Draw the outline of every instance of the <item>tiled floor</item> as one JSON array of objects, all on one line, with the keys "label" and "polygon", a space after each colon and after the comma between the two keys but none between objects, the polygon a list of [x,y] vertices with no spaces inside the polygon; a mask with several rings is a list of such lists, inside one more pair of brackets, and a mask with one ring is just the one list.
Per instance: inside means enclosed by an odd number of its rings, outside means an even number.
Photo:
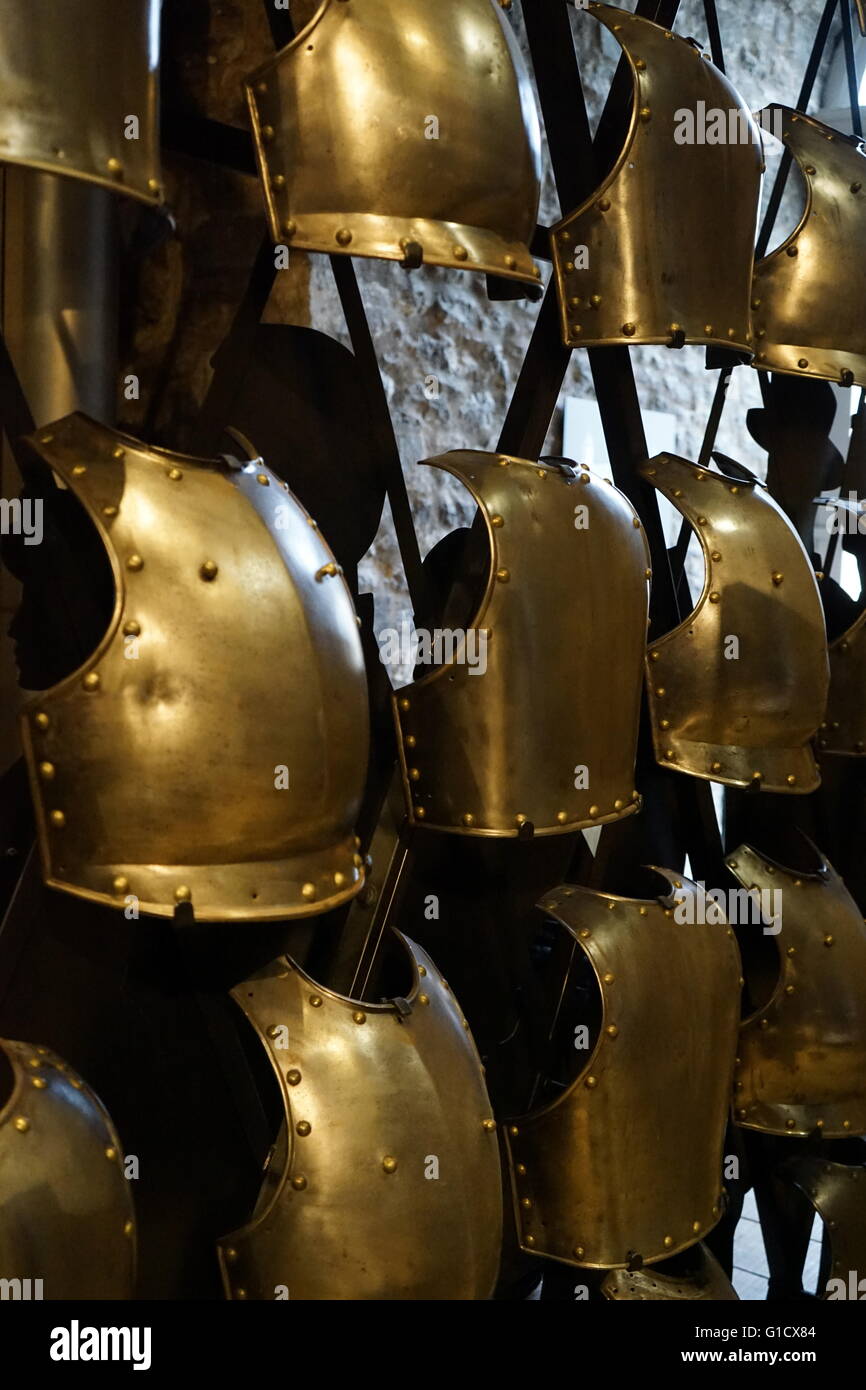
[{"label": "tiled floor", "polygon": [[[766,1296],[768,1272],[764,1246],[753,1192],[749,1192],[745,1200],[742,1217],[735,1235],[733,1283],[742,1300],[764,1300]],[[814,1291],[817,1282],[821,1248],[821,1224],[816,1216],[805,1267],[803,1283],[806,1291]]]}]

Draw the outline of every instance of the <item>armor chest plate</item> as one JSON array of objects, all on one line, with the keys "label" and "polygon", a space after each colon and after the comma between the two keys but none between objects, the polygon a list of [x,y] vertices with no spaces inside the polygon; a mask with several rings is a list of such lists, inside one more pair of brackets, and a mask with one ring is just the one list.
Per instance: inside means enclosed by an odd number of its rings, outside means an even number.
[{"label": "armor chest plate", "polygon": [[416,945],[400,938],[409,954],[415,983],[407,999],[383,1004],[360,1003],[329,993],[283,959],[232,992],[267,1048],[280,1085],[286,1117],[280,1144],[251,1224],[218,1242],[227,1297],[273,1299],[281,1285],[292,1299],[328,1300],[487,1299],[498,1274],[502,1224],[502,1189],[496,1133],[479,1059],[458,1005],[430,959]]},{"label": "armor chest plate", "polygon": [[[0,1049],[13,1070],[13,1090],[0,1116],[0,1281],[31,1281],[29,1296],[50,1300],[73,1299],[115,1300],[132,1298],[135,1269],[135,1237],[131,1185],[123,1174],[121,1145],[109,1117],[96,1096],[62,1060],[45,1048],[3,1039]],[[42,1295],[32,1292],[34,1280],[42,1281]],[[23,1293],[14,1292],[3,1297],[21,1297]]]},{"label": "armor chest plate", "polygon": [[427,461],[461,479],[475,498],[486,524],[491,560],[485,592],[472,626],[485,640],[485,669],[471,667],[459,655],[394,697],[409,816],[414,823],[463,834],[515,837],[528,822],[538,834],[565,833],[587,825],[616,820],[639,809],[634,773],[648,599],[648,549],[638,518],[622,493],[587,472],[484,453],[456,452]]},{"label": "armor chest plate", "polygon": [[844,135],[810,117],[783,107],[771,107],[767,110],[780,114],[785,145],[797,162],[805,182],[807,194],[801,221],[784,243],[755,267],[755,329],[758,354],[753,365],[761,369],[866,386],[866,260],[862,250],[866,237],[866,157],[861,139]]},{"label": "armor chest plate", "polygon": [[[831,1259],[828,1281],[841,1280],[844,1287],[844,1297],[861,1301],[866,1293],[866,1169],[824,1160],[816,1156],[806,1155],[793,1160],[786,1172],[809,1200],[822,1220],[830,1243]],[[824,1298],[830,1298],[830,1286],[824,1292]]]},{"label": "armor chest plate", "polygon": [[656,756],[661,765],[733,786],[758,785],[765,790],[807,794],[821,780],[810,743],[824,717],[829,676],[824,618],[815,576],[800,539],[779,507],[761,486],[721,475],[663,453],[640,470],[691,523],[701,543],[707,576],[695,609],[678,627],[651,645],[647,661],[649,696]]},{"label": "armor chest plate", "polygon": [[115,610],[101,644],[82,668],[29,704],[21,715],[46,880],[55,887],[120,907],[133,894],[143,911],[164,916],[189,899],[202,920],[276,919],[324,911],[358,892],[364,876],[352,833],[366,769],[368,732],[366,678],[351,596],[321,535],[286,487],[259,462],[241,467],[166,453],[72,415],[32,437],[29,444],[77,495],[97,527],[111,561],[116,587]]},{"label": "armor chest plate", "polygon": [[818,740],[819,749],[829,753],[852,756],[863,756],[866,752],[866,610],[850,628],[829,646],[830,685],[826,715]]},{"label": "armor chest plate", "polygon": [[558,888],[539,904],[565,926],[586,955],[597,980],[603,1009],[598,1042],[584,1069],[556,1101],[505,1126],[516,1215],[523,1249],[576,1265],[626,1268],[638,1255],[647,1264],[695,1244],[719,1220],[722,1152],[736,1049],[739,1008],[739,952],[727,925],[678,923],[673,913],[697,887],[666,873],[676,896],[667,902],[622,899],[581,888]]},{"label": "armor chest plate", "polygon": [[161,0],[89,0],[5,0],[0,38],[0,161],[73,176],[155,204],[162,198],[159,156],[158,77]]},{"label": "armor chest plate", "polygon": [[[641,17],[607,5],[592,3],[586,11],[612,32],[627,55],[634,91],[633,110],[625,144],[609,176],[593,196],[552,229],[551,239],[564,342],[573,347],[610,343],[715,343],[751,353],[750,296],[762,166],[761,136],[741,96],[693,44]],[[719,144],[702,139],[704,117],[720,113],[726,130]],[[680,144],[676,127],[683,113],[702,127]]]},{"label": "armor chest plate", "polygon": [[781,893],[781,932],[775,937],[781,962],[779,980],[767,1005],[743,1022],[739,1048],[740,1066],[737,1073],[736,1118],[742,1126],[776,1134],[807,1135],[817,1132],[828,1138],[866,1133],[866,928],[856,905],[836,873],[826,861],[818,874],[799,874],[772,863],[747,845],[738,848],[727,863],[744,887]]},{"label": "armor chest plate", "polygon": [[535,230],[540,184],[540,134],[531,83],[508,24],[492,0],[324,0],[313,17],[290,44],[248,78],[246,89],[272,236],[276,242],[307,250],[391,259],[413,267],[422,263],[486,271],[501,277],[537,284],[540,276],[527,246]]}]

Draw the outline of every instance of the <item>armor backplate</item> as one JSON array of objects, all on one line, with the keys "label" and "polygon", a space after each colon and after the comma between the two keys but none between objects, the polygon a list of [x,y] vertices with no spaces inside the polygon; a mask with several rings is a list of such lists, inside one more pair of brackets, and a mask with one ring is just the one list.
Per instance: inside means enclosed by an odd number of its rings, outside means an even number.
[{"label": "armor backplate", "polygon": [[830,684],[826,714],[818,738],[818,747],[825,753],[858,757],[866,755],[866,609],[847,630],[829,645]]},{"label": "armor backplate", "polygon": [[620,1269],[611,1270],[604,1278],[600,1290],[606,1299],[614,1301],[738,1301],[738,1296],[719,1263],[703,1243],[698,1243],[689,1253],[694,1253],[694,1260],[688,1269],[673,1274],[657,1266],[631,1271]]},{"label": "armor backplate", "polygon": [[0,161],[75,177],[154,204],[162,200],[159,152],[158,87],[161,0],[85,0],[5,0],[0,38]]},{"label": "armor backplate", "polygon": [[490,0],[325,0],[293,41],[248,78],[246,89],[272,239],[298,249],[397,260],[410,268],[425,263],[490,272],[504,278],[539,284],[539,273],[527,246],[535,230],[540,188],[540,134],[530,79],[506,19]]},{"label": "armor backplate", "polygon": [[728,858],[728,866],[745,888],[778,893],[779,912],[781,930],[774,936],[781,968],[775,988],[767,1003],[742,1023],[735,1097],[735,1117],[741,1126],[781,1135],[838,1137],[866,1133],[866,925],[841,879],[824,858],[817,873],[795,872],[772,862],[748,846],[741,846]]},{"label": "armor backplate", "polygon": [[261,463],[195,459],[154,448],[73,414],[30,437],[29,446],[73,490],[96,526],[110,558],[116,590],[115,610],[100,645],[80,669],[24,706],[23,735],[35,803],[44,874],[49,885],[122,908],[132,896],[144,912],[168,917],[180,902],[191,901],[197,916],[205,921],[279,919],[322,912],[355,895],[364,877],[352,830],[365,779],[368,744],[367,686],[352,598],[323,538],[286,486]]},{"label": "armor backplate", "polygon": [[688,520],[700,540],[705,566],[705,585],[694,609],[678,627],[650,645],[647,663],[649,696],[656,758],[664,766],[732,786],[753,786],[770,791],[808,794],[819,784],[820,776],[810,742],[824,718],[829,677],[824,617],[815,575],[801,541],[784,513],[761,484],[726,476],[664,453],[646,463],[640,471]]},{"label": "armor backplate", "polygon": [[838,381],[848,385],[866,385],[866,259],[861,252],[866,236],[866,154],[860,137],[847,136],[806,115],[785,107],[769,106],[766,112],[780,121],[785,146],[796,161],[806,185],[806,202],[799,224],[785,241],[755,267],[754,315],[757,355],[752,365],[759,369]]},{"label": "armor backplate", "polygon": [[598,1040],[583,1070],[554,1102],[510,1122],[505,1128],[517,1225],[522,1249],[571,1264],[613,1268],[649,1264],[693,1245],[715,1225],[721,1213],[721,1163],[737,1040],[740,964],[732,930],[722,922],[702,923],[696,910],[689,921],[676,920],[679,907],[688,915],[688,896],[698,896],[697,885],[661,870],[673,889],[667,898],[634,901],[577,887],[559,887],[538,904],[568,929],[593,969],[603,1005]]},{"label": "armor backplate", "polygon": [[354,1001],[329,992],[283,958],[232,992],[267,1049],[285,1106],[285,1121],[252,1222],[219,1242],[218,1249],[227,1298],[273,1299],[278,1296],[310,1300],[469,1300],[489,1298],[497,1278],[502,1234],[502,1186],[496,1133],[479,1058],[458,1004],[428,955],[401,936],[414,981],[406,997],[377,1004]]},{"label": "armor backplate", "polygon": [[[585,10],[614,34],[625,53],[633,86],[633,107],[626,142],[602,186],[550,231],[564,343],[573,347],[612,343],[655,344],[713,343],[751,354],[750,297],[762,169],[762,138],[742,97],[718,68],[693,44],[645,18],[608,5],[592,3]],[[677,124],[683,113],[702,123],[705,112],[723,112],[726,125],[724,141],[713,144],[694,138],[678,143]],[[737,139],[729,139],[729,125],[737,120]]]},{"label": "armor backplate", "polygon": [[[813,1155],[803,1155],[786,1165],[785,1174],[806,1196],[821,1219],[830,1245],[830,1266],[825,1289],[818,1294],[826,1299],[853,1298],[861,1301],[866,1295],[866,1171],[865,1167],[832,1162]],[[842,1281],[841,1293],[837,1282],[834,1288],[832,1281]]]},{"label": "armor backplate", "polygon": [[395,694],[395,711],[410,821],[440,830],[480,836],[517,836],[531,824],[536,834],[569,833],[583,826],[614,821],[639,809],[634,773],[649,590],[648,549],[640,523],[629,502],[616,488],[584,469],[470,451],[450,453],[427,462],[456,476],[466,485],[480,508],[488,536],[490,564],[483,598],[470,626],[486,665],[473,666],[464,659],[470,635],[440,667]]},{"label": "armor backplate", "polygon": [[44,1047],[0,1039],[0,1051],[11,1069],[12,1088],[5,1105],[0,1108],[0,1278],[4,1298],[115,1300],[133,1297],[136,1248],[132,1185],[124,1175],[121,1145],[110,1118],[95,1094],[62,1059]]}]

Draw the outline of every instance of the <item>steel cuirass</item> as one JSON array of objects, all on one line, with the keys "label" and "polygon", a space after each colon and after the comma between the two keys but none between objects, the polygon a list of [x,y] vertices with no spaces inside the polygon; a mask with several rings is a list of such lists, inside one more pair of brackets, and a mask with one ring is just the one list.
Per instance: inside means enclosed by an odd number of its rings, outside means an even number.
[{"label": "steel cuirass", "polygon": [[12,1089],[5,1106],[0,1106],[0,1281],[4,1298],[119,1300],[133,1298],[136,1248],[132,1185],[124,1175],[121,1146],[111,1120],[98,1098],[64,1061],[44,1047],[0,1039],[0,1052],[12,1070]]},{"label": "steel cuirass", "polygon": [[0,161],[72,176],[154,204],[162,200],[159,152],[158,88],[161,0],[59,0],[4,0],[0,42]]},{"label": "steel cuirass", "polygon": [[866,160],[862,139],[841,133],[808,116],[785,107],[769,106],[766,111],[780,115],[785,146],[799,166],[806,185],[806,204],[799,224],[782,245],[755,266],[754,315],[756,358],[752,365],[759,369],[838,381],[845,385],[866,385],[866,259],[862,253],[866,235]]},{"label": "steel cuirass", "polygon": [[703,922],[697,909],[690,923],[676,920],[677,907],[688,913],[688,895],[700,901],[697,885],[659,870],[673,887],[669,898],[639,901],[574,887],[557,888],[538,904],[567,928],[593,968],[603,1005],[598,1042],[582,1071],[555,1101],[505,1126],[517,1223],[522,1249],[574,1265],[620,1267],[656,1261],[693,1245],[715,1225],[720,1215],[722,1154],[737,1041],[740,961],[732,930],[723,922]]},{"label": "steel cuirass", "polygon": [[866,609],[850,628],[829,645],[830,684],[826,714],[818,738],[818,747],[824,752],[837,755],[866,756]]},{"label": "steel cuirass", "polygon": [[781,1135],[838,1137],[866,1133],[866,927],[855,903],[831,865],[822,858],[819,870],[811,874],[786,869],[743,845],[728,858],[728,866],[744,887],[781,893],[781,931],[774,937],[780,960],[779,977],[770,1000],[742,1023],[734,1116],[741,1126]]},{"label": "steel cuirass", "polygon": [[352,598],[323,538],[288,488],[260,462],[192,459],[148,446],[77,414],[32,435],[27,445],[57,473],[83,504],[109,553],[116,590],[115,608],[102,642],[80,669],[27,704],[21,718],[35,804],[44,875],[49,885],[122,908],[131,894],[147,913],[170,916],[178,903],[190,901],[199,919],[217,921],[279,919],[326,911],[359,891],[364,875],[352,832],[365,778],[368,747],[367,685]]},{"label": "steel cuirass", "polygon": [[832,1162],[813,1155],[802,1155],[785,1167],[786,1175],[810,1202],[821,1219],[829,1242],[831,1263],[828,1275],[828,1285],[819,1296],[830,1299],[829,1282],[842,1280],[843,1298],[861,1301],[866,1295],[866,1171],[863,1167]]},{"label": "steel cuirass", "polygon": [[606,1299],[616,1301],[738,1301],[738,1296],[719,1263],[702,1242],[692,1248],[695,1255],[694,1267],[674,1275],[654,1266],[633,1271],[622,1269],[611,1270],[602,1281],[601,1292]]},{"label": "steel cuirass", "polygon": [[800,540],[784,513],[763,486],[709,470],[663,453],[642,466],[641,473],[684,515],[700,539],[705,566],[704,588],[692,613],[676,628],[651,645],[646,665],[656,758],[664,766],[732,786],[756,785],[764,790],[808,794],[821,780],[810,743],[824,717],[829,676],[823,611],[814,572]]},{"label": "steel cuirass", "polygon": [[282,958],[232,992],[265,1046],[279,1082],[286,1115],[252,1222],[217,1243],[227,1298],[274,1299],[282,1288],[291,1300],[483,1300],[491,1296],[498,1274],[502,1228],[502,1188],[496,1132],[479,1058],[458,1005],[430,958],[417,946],[396,933],[414,979],[408,997],[376,1004],[351,1000],[328,991]]},{"label": "steel cuirass", "polygon": [[515,837],[531,825],[536,834],[556,834],[618,819],[639,809],[634,773],[648,602],[648,547],[636,513],[618,490],[585,469],[462,450],[425,461],[460,478],[479,506],[486,528],[491,557],[484,596],[471,625],[487,663],[484,670],[465,661],[468,638],[441,667],[394,694],[409,821],[456,834]]},{"label": "steel cuirass", "polygon": [[[592,3],[578,14],[578,25],[590,14],[612,32],[626,54],[634,92],[632,113],[625,144],[606,180],[591,197],[552,229],[551,240],[563,336],[566,345],[709,343],[751,353],[750,298],[762,169],[762,140],[746,104],[725,76],[694,45],[647,19],[610,6]],[[677,142],[677,123],[685,112],[701,123],[705,113],[723,112],[726,132],[722,143]],[[736,120],[738,139],[730,140],[729,127]]]},{"label": "steel cuirass", "polygon": [[397,260],[411,268],[423,263],[486,272],[538,285],[540,275],[527,246],[535,231],[540,185],[540,135],[531,82],[508,23],[492,0],[325,0],[292,42],[249,77],[246,88],[258,160],[273,240],[304,250]]}]

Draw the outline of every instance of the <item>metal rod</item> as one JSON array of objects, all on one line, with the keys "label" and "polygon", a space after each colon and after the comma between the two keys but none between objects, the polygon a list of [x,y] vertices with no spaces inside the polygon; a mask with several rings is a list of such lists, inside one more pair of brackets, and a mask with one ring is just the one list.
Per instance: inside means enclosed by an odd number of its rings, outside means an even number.
[{"label": "metal rod", "polygon": [[859,98],[859,83],[855,60],[852,18],[848,0],[841,0],[842,29],[850,107],[853,133],[862,138],[863,132]]}]

